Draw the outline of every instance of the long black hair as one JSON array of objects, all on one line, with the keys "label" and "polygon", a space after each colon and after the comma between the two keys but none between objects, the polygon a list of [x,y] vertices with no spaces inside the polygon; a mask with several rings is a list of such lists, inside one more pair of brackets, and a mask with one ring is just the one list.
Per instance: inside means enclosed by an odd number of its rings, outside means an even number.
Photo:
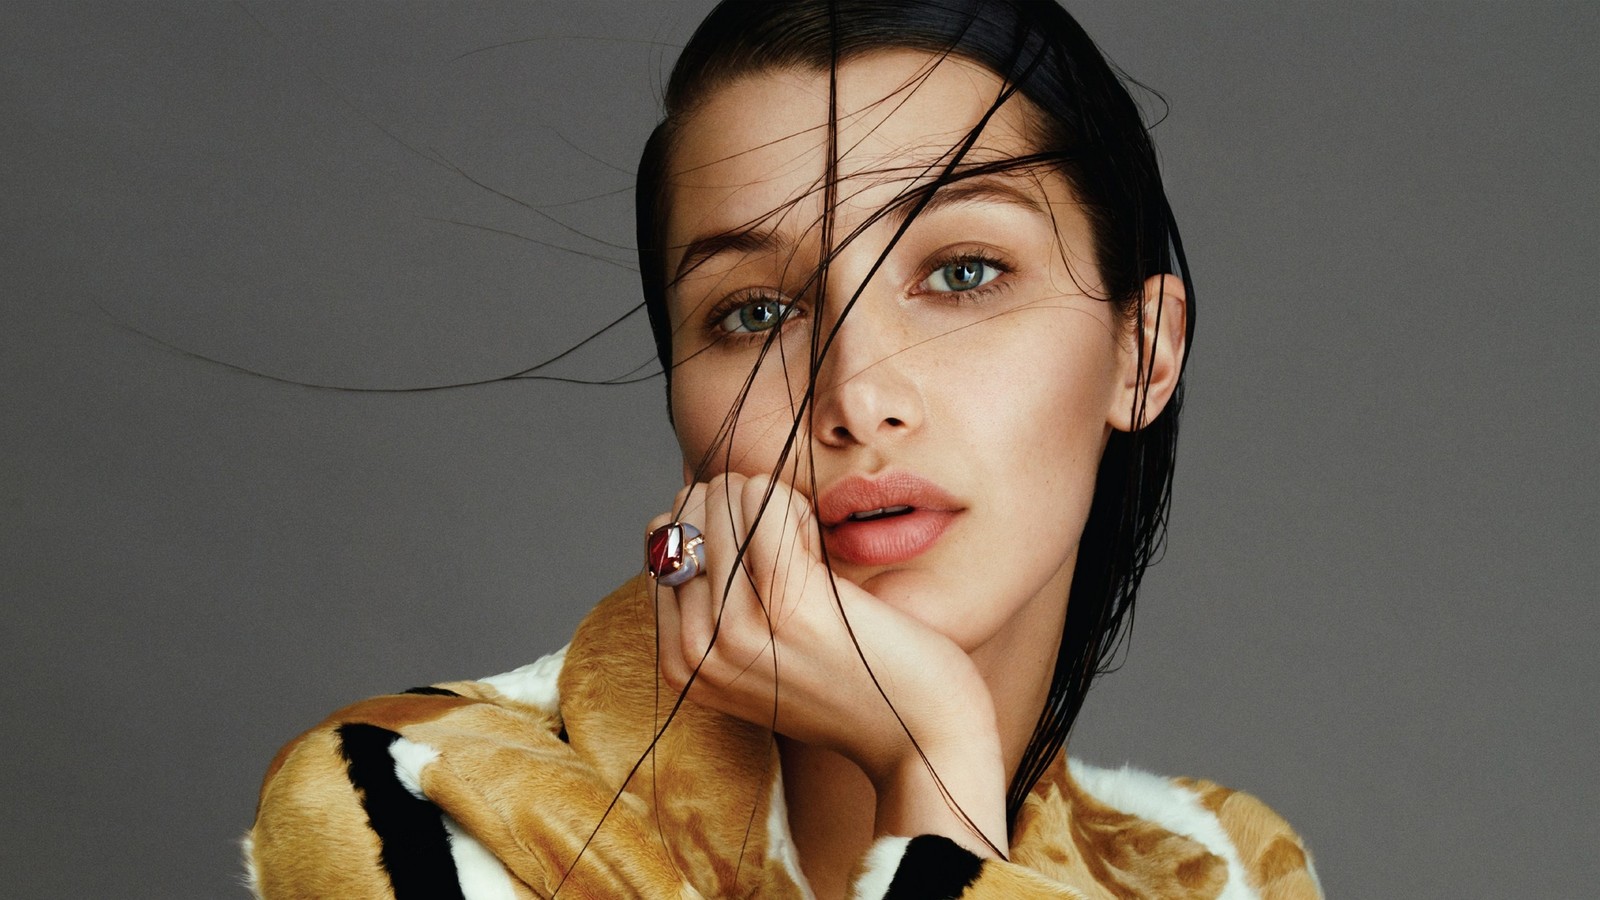
[{"label": "long black hair", "polygon": [[[1053,0],[724,0],[706,18],[682,51],[665,89],[665,117],[647,141],[637,175],[637,239],[644,299],[670,392],[674,341],[667,309],[666,180],[676,129],[708,93],[741,76],[784,68],[828,72],[844,61],[873,51],[906,49],[956,57],[990,68],[1006,86],[995,107],[1014,91],[1036,109],[1033,139],[1036,151],[1018,166],[1052,165],[1066,178],[1090,221],[1103,296],[1139,336],[1160,322],[1145,323],[1142,300],[1147,278],[1165,275],[1181,277],[1189,300],[1184,326],[1192,337],[1195,295],[1145,122],[1126,84],[1077,22]],[[1007,817],[1012,823],[1033,786],[1058,756],[1094,678],[1110,668],[1130,625],[1140,579],[1164,539],[1183,390],[1182,379],[1160,414],[1147,422],[1144,408],[1150,363],[1138,338],[1140,373],[1129,432],[1113,431],[1100,462],[1091,506],[1079,546],[1063,632],[1045,705],[1007,791]],[[945,182],[973,174],[956,172],[953,164],[944,173]]]}]

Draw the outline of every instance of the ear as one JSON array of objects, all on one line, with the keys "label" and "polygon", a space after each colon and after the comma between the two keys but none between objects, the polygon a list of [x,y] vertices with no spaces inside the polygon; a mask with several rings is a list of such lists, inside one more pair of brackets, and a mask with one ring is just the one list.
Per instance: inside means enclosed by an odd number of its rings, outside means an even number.
[{"label": "ear", "polygon": [[[1120,431],[1133,431],[1153,421],[1166,406],[1176,388],[1182,369],[1186,346],[1187,300],[1183,279],[1173,274],[1150,276],[1145,282],[1141,301],[1142,325],[1123,345],[1120,364],[1123,375],[1108,415],[1108,424]],[[1143,395],[1142,408],[1135,405],[1142,391]]]}]

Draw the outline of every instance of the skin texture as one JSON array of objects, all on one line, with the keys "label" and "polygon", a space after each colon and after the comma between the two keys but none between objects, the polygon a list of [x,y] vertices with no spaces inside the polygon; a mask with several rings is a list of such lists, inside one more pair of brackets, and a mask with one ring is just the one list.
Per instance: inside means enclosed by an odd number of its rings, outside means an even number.
[{"label": "skin texture", "polygon": [[[705,532],[709,575],[661,594],[662,675],[698,702],[779,732],[795,841],[818,896],[841,896],[848,869],[875,834],[940,833],[986,855],[1006,851],[1003,792],[1043,702],[1098,461],[1112,428],[1130,429],[1140,339],[1150,367],[1147,416],[1156,416],[1175,385],[1182,348],[1183,297],[1177,278],[1152,279],[1143,298],[1147,322],[1161,310],[1161,332],[1136,335],[1097,292],[1089,227],[1064,179],[1044,168],[967,180],[940,193],[874,271],[901,219],[874,216],[935,173],[996,100],[1001,84],[989,71],[964,61],[896,50],[851,59],[838,67],[839,167],[832,261],[816,290],[822,248],[828,100],[827,73],[776,70],[742,78],[712,92],[681,127],[669,162],[669,304],[674,330],[673,411],[687,478],[669,517],[693,523]],[[845,479],[912,475],[938,487],[938,537],[911,557],[875,564],[833,560],[830,579],[812,505]],[[1030,153],[1032,107],[1015,97],[991,116],[965,166]],[[772,479],[809,378],[813,329],[828,344],[791,461]],[[909,730],[965,817],[945,802],[905,731]],[[775,310],[784,315],[776,341],[746,331],[772,321]],[[852,645],[851,630],[899,719],[892,714]],[[748,536],[743,572],[733,562]],[[860,291],[840,326],[840,310]]]}]

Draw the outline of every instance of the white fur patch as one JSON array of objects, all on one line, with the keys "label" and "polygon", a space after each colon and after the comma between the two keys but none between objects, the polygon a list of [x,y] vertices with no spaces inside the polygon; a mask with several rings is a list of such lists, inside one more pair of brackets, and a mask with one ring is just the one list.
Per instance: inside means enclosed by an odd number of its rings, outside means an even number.
[{"label": "white fur patch", "polygon": [[1068,769],[1076,783],[1097,800],[1110,807],[1148,820],[1172,832],[1195,840],[1226,862],[1230,878],[1216,900],[1259,900],[1259,895],[1249,884],[1237,850],[1216,816],[1204,807],[1196,794],[1162,777],[1125,766],[1120,769],[1106,769],[1087,765],[1071,758]]},{"label": "white fur patch", "polygon": [[442,820],[449,836],[451,852],[463,896],[468,900],[516,900],[516,891],[511,877],[500,860],[469,834],[449,815],[441,815]]},{"label": "white fur patch", "polygon": [[390,744],[389,752],[395,763],[396,776],[401,783],[411,794],[419,799],[426,799],[421,786],[421,773],[424,768],[438,758],[439,752],[432,747],[400,737]]},{"label": "white fur patch", "polygon": [[253,837],[252,833],[246,833],[240,843],[242,853],[245,866],[245,886],[257,900],[263,900],[260,888],[258,871],[256,862],[254,858]]},{"label": "white fur patch", "polygon": [[1306,870],[1317,891],[1319,897],[1325,896],[1315,869],[1311,856],[1307,852],[1306,861]]},{"label": "white fur patch", "polygon": [[886,895],[910,842],[910,838],[887,836],[876,840],[866,854],[862,873],[856,880],[851,894],[852,900],[881,900]]},{"label": "white fur patch", "polygon": [[780,774],[774,777],[767,820],[767,859],[777,859],[797,886],[806,900],[814,900],[815,896],[801,868],[793,842],[787,818],[786,798],[783,789],[783,780]]},{"label": "white fur patch", "polygon": [[559,696],[558,679],[564,663],[567,647],[559,650],[512,671],[480,679],[481,683],[488,684],[506,698],[534,706],[553,714],[559,711]]}]

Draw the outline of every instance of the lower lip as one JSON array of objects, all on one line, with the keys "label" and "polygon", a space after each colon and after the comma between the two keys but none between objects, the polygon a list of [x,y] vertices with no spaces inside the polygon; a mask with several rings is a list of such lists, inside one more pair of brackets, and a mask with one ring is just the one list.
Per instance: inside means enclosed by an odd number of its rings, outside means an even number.
[{"label": "lower lip", "polygon": [[919,509],[910,513],[866,521],[845,521],[826,530],[826,544],[829,560],[857,565],[888,565],[907,561],[923,553],[939,540],[956,515],[953,511]]}]

